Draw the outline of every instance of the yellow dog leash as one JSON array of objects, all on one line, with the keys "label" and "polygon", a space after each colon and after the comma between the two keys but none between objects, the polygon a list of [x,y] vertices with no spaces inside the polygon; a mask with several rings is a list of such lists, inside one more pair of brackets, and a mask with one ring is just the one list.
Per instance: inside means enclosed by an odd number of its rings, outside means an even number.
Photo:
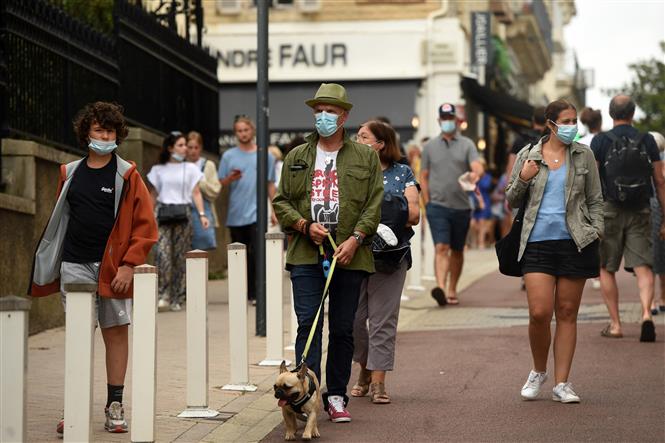
[{"label": "yellow dog leash", "polygon": [[[330,282],[331,282],[336,265],[337,257],[333,257],[327,277],[321,301],[315,317],[314,322],[310,330],[308,338],[298,367],[300,367],[304,362],[309,351],[320,316],[323,309],[324,303],[329,291]],[[338,248],[330,233],[326,234],[333,249],[336,252]],[[319,245],[320,254],[325,257],[323,245]]]}]

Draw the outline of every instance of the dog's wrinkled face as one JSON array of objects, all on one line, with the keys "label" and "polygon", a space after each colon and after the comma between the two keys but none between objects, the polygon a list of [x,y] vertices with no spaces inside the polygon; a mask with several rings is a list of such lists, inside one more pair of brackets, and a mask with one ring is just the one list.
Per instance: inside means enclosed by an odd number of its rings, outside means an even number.
[{"label": "dog's wrinkled face", "polygon": [[274,385],[274,395],[278,400],[278,406],[282,407],[293,402],[305,393],[304,380],[308,369],[304,363],[297,373],[290,372],[286,367],[285,362],[282,362],[280,369],[280,373]]}]

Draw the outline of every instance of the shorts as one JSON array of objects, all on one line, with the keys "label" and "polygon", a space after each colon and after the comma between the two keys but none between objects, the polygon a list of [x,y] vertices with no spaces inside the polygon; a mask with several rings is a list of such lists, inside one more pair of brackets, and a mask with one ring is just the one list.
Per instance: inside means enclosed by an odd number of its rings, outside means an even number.
[{"label": "shorts", "polygon": [[[127,325],[131,323],[132,299],[114,299],[97,295],[96,300],[96,313],[100,328],[104,329],[110,327]],[[100,263],[81,263],[61,262],[61,296],[64,310],[66,310],[66,293],[63,286],[67,283],[98,283],[98,278]]]},{"label": "shorts", "polygon": [[548,240],[528,243],[522,258],[522,270],[524,274],[531,273],[543,273],[557,277],[578,278],[595,278],[599,276],[600,267],[599,250],[599,241],[597,240],[587,246],[580,252],[573,240]]},{"label": "shorts", "polygon": [[650,208],[645,208],[641,210],[626,210],[619,208],[611,203],[605,202],[604,218],[605,230],[600,247],[601,267],[613,273],[620,269],[621,261],[623,256],[625,269],[630,272],[637,266],[653,266],[653,250],[650,214]]},{"label": "shorts", "polygon": [[465,246],[470,223],[471,214],[471,210],[462,210],[449,208],[436,204],[428,203],[426,207],[426,215],[430,228],[434,244],[444,244],[449,245],[452,250],[459,251],[463,251]]}]

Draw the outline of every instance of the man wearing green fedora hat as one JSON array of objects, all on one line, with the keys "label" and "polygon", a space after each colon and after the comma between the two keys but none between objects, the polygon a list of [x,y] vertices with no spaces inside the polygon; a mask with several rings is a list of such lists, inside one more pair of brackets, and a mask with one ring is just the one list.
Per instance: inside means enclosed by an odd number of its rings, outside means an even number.
[{"label": "man wearing green fedora hat", "polygon": [[[280,223],[289,235],[287,266],[291,273],[294,297],[294,305],[298,321],[296,356],[301,358],[322,297],[327,275],[326,264],[337,258],[337,265],[330,283],[328,355],[326,365],[327,392],[323,395],[324,407],[333,422],[347,422],[352,419],[346,408],[348,401],[346,390],[350,376],[353,351],[353,324],[362,282],[375,269],[370,244],[380,219],[380,210],[383,194],[383,179],[378,156],[370,147],[351,141],[343,127],[353,105],[349,102],[345,88],[335,83],[322,83],[314,97],[304,102],[313,109],[316,130],[306,138],[306,143],[295,148],[285,158],[278,192],[272,204]],[[320,366],[323,321],[317,325],[315,338],[305,359],[307,366],[312,369],[320,380]],[[329,233],[338,249],[328,239]]]}]

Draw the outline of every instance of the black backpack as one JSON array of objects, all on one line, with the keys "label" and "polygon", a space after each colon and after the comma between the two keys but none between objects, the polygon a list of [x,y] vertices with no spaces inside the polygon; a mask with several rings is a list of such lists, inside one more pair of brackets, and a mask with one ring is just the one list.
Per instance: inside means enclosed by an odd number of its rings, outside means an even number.
[{"label": "black backpack", "polygon": [[373,239],[372,248],[374,257],[375,267],[379,272],[388,273],[392,273],[399,269],[403,260],[408,259],[410,268],[410,247],[409,240],[415,234],[411,227],[407,228],[406,224],[408,220],[408,203],[406,199],[403,195],[394,193],[385,193],[382,203],[381,210],[381,223],[391,228],[398,240],[398,244],[393,247],[388,246],[377,234]]},{"label": "black backpack", "polygon": [[606,199],[619,206],[630,209],[640,209],[648,206],[652,186],[651,181],[653,166],[643,143],[646,134],[640,134],[634,140],[624,136],[620,137],[611,132],[606,133],[612,142],[604,163],[605,177],[603,185]]}]

